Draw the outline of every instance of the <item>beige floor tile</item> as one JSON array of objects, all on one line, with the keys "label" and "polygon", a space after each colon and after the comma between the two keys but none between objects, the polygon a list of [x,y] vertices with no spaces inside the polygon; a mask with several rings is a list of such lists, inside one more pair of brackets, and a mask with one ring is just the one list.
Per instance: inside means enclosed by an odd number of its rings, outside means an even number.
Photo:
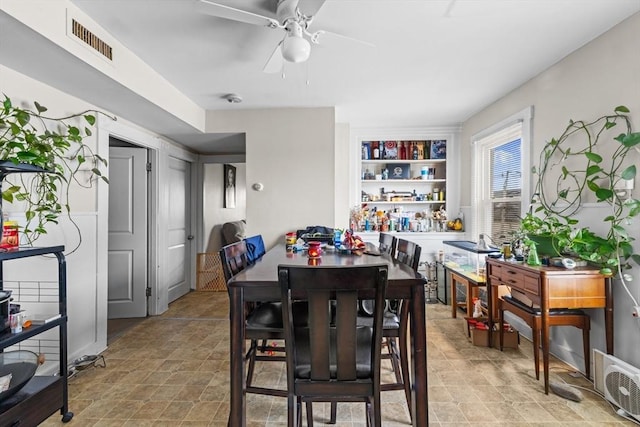
[{"label": "beige floor tile", "polygon": [[[120,322],[119,328],[109,339],[109,347],[103,354],[107,363],[107,368],[91,368],[77,374],[69,382],[70,410],[75,413],[72,423],[79,426],[133,426],[137,427],[188,426],[226,426],[229,409],[229,382],[228,297],[226,293],[210,292],[193,292],[173,303],[163,315],[130,322],[130,328]],[[473,346],[465,332],[462,318],[452,319],[449,307],[434,303],[427,306],[429,409],[430,426],[448,427],[517,426],[631,426],[636,425],[618,416],[602,398],[585,390],[583,402],[567,401],[553,394],[544,395],[543,381],[535,379],[531,343],[523,338],[518,349],[498,350]],[[247,395],[247,426],[286,426],[286,399],[278,397]],[[410,425],[410,420],[403,391],[383,392],[383,426],[390,427]],[[284,388],[287,382],[284,363],[257,364],[255,383]],[[364,404],[343,403],[338,405],[338,426],[365,427]],[[567,375],[574,369],[552,358],[551,378],[591,389],[591,384],[585,379]],[[315,403],[314,418],[318,426],[325,425],[329,418],[329,404]],[[54,414],[42,426],[62,426],[60,414]],[[386,360],[381,373],[383,381],[394,381]]]}]

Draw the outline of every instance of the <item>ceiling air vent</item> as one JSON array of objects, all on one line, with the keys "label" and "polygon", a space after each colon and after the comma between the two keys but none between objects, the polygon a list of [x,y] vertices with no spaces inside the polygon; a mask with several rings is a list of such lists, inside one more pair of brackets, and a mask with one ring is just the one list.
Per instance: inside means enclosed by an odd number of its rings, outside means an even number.
[{"label": "ceiling air vent", "polygon": [[72,19],[72,31],[74,35],[105,57],[112,61],[112,47],[110,46],[74,19]]}]

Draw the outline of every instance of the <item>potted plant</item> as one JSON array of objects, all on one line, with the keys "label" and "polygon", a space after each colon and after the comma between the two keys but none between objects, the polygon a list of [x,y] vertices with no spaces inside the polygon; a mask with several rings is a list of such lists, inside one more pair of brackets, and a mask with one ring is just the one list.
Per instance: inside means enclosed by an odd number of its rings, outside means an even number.
[{"label": "potted plant", "polygon": [[[626,228],[633,217],[640,215],[640,201],[632,196],[623,183],[634,180],[637,172],[635,162],[626,157],[640,147],[640,133],[632,132],[628,108],[619,105],[612,114],[604,115],[592,121],[570,121],[560,136],[546,143],[541,153],[538,167],[532,167],[532,173],[536,177],[535,192],[537,197],[535,210],[525,216],[521,223],[521,232],[530,236],[547,233],[552,234],[559,241],[556,245],[560,252],[569,254],[598,266],[603,274],[611,275],[618,274],[624,280],[623,269],[630,268],[631,259],[640,266],[640,255],[634,252],[632,244],[634,239]],[[608,225],[606,234],[598,235],[587,227],[579,227],[575,215],[584,202],[592,200],[609,205],[609,214],[603,219]],[[612,134],[621,123],[623,130],[612,138],[615,144],[604,144],[605,137]]]},{"label": "potted plant", "polygon": [[[90,187],[97,177],[108,183],[108,179],[102,173],[101,168],[107,165],[106,159],[102,158],[83,142],[84,138],[92,134],[90,129],[95,123],[97,110],[89,110],[59,118],[45,116],[47,108],[34,101],[34,109],[22,108],[13,104],[10,98],[5,95],[0,113],[0,185],[4,184],[2,191],[2,200],[9,203],[18,202],[23,203],[25,214],[25,223],[21,230],[29,245],[45,232],[48,223],[58,223],[59,216],[64,213],[70,215],[69,196],[69,189],[71,182],[83,187]],[[77,125],[78,122],[84,122],[83,128]]]}]

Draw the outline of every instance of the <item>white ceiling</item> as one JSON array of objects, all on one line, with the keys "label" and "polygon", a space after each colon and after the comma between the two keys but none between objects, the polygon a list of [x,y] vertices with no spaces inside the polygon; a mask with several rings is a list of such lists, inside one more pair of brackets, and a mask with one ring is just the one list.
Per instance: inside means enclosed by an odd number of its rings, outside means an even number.
[{"label": "white ceiling", "polygon": [[[640,11],[640,0],[327,0],[316,15],[310,30],[322,29],[372,43],[374,48],[345,39],[329,45],[313,45],[310,60],[301,64],[286,63],[283,75],[262,73],[262,67],[283,35],[282,30],[256,26],[199,13],[196,7],[198,0],[71,0],[111,34],[201,107],[208,110],[336,106],[336,122],[346,122],[354,126],[415,126],[456,124],[463,121],[634,13]],[[219,148],[207,146],[216,138],[199,134],[157,117],[155,126],[151,110],[143,122],[148,127],[204,152],[223,152],[234,136],[225,135]],[[217,0],[223,4],[275,18],[275,0]],[[304,12],[322,5],[322,0],[300,0],[300,9]],[[221,96],[236,92],[245,100],[240,104],[230,104]],[[116,114],[131,108],[112,100],[105,104]],[[10,53],[6,47],[0,53],[3,64]]]}]

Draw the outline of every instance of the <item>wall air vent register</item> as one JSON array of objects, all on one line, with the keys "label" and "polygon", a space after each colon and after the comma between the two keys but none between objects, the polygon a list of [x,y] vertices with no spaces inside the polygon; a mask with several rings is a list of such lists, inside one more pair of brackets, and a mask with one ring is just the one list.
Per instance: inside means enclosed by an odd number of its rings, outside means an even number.
[{"label": "wall air vent register", "polygon": [[74,19],[72,19],[71,24],[72,33],[83,42],[88,45],[103,56],[112,62],[112,47],[105,42],[94,34],[80,23]]}]

